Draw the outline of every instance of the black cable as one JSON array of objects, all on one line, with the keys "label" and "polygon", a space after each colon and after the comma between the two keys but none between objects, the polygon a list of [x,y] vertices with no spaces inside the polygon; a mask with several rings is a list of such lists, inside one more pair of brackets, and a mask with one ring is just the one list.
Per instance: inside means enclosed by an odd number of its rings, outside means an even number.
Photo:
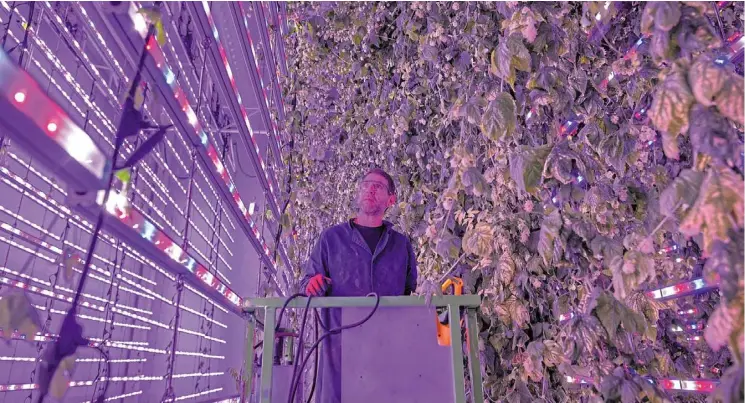
[{"label": "black cable", "polygon": [[[330,336],[333,334],[337,334],[344,330],[360,326],[369,320],[377,310],[380,302],[380,297],[378,294],[374,294],[376,298],[376,302],[370,313],[364,318],[357,322],[351,324],[338,327],[326,332],[318,339],[315,342],[311,347],[300,366],[299,373],[301,374],[307,362],[310,358],[310,355],[317,349],[319,345],[325,338]],[[299,385],[300,376],[292,380],[288,403],[292,403]],[[302,343],[301,339],[298,343]]]},{"label": "black cable", "polygon": [[[316,388],[316,384],[318,375],[319,361],[318,357],[319,351],[317,348],[314,353],[314,374],[311,389],[307,398],[306,403],[310,403],[313,397],[314,392]],[[319,340],[319,332],[320,320],[318,312],[315,308],[314,310],[315,318],[315,340]]]},{"label": "black cable", "polygon": [[301,357],[300,358],[301,347],[304,339],[304,335],[307,318],[308,313],[310,309],[310,304],[313,296],[308,296],[303,316],[298,339],[298,346],[296,355],[293,361],[293,370],[290,384],[293,385],[300,376],[301,375],[297,373],[298,363]]},{"label": "black cable", "polygon": [[109,381],[112,377],[111,372],[111,363],[109,359],[108,354],[102,349],[101,345],[91,348],[93,348],[99,351],[106,363],[106,372],[107,376],[105,378],[103,390],[101,394],[95,399],[95,403],[103,403],[105,400],[106,393],[108,390],[109,385]]},{"label": "black cable", "polygon": [[[111,168],[107,175],[108,176],[103,199],[92,234],[80,278],[71,306],[63,320],[57,341],[49,347],[46,354],[48,358],[45,370],[41,375],[40,393],[36,403],[42,403],[49,389],[53,375],[63,359],[73,354],[78,347],[87,345],[89,341],[82,337],[82,327],[76,322],[76,313],[83,287],[88,276],[93,255],[106,213],[106,205],[110,195],[113,182],[115,177],[113,169],[116,165],[118,154],[127,136],[126,130],[133,130],[132,122],[125,122],[124,118],[129,110],[134,110],[133,102],[136,89],[141,79],[142,71],[148,52],[143,48],[139,62],[124,108],[124,113],[116,134],[111,163]],[[146,45],[154,33],[154,26],[151,24],[145,39]]]}]

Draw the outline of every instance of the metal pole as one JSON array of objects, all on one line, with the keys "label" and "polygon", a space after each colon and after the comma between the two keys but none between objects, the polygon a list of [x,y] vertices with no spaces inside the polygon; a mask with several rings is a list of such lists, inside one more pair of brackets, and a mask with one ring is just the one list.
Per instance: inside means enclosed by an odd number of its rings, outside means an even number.
[{"label": "metal pole", "polygon": [[166,389],[162,401],[169,401],[175,397],[172,383],[174,367],[176,346],[177,347],[178,330],[180,315],[180,304],[184,282],[182,274],[177,279],[177,291],[176,312],[174,322],[174,329],[171,349],[169,357],[168,370],[166,376]]},{"label": "metal pole", "polygon": [[451,340],[451,346],[453,370],[453,379],[454,403],[466,403],[465,392],[465,377],[463,363],[463,345],[461,337],[460,316],[460,305],[452,303],[447,305],[449,317]]},{"label": "metal pole", "polygon": [[276,308],[270,307],[265,308],[263,346],[262,354],[261,375],[259,403],[272,403],[272,378],[274,347],[273,339],[275,338],[276,314]]},{"label": "metal pole", "polygon": [[469,372],[471,384],[471,393],[472,397],[471,401],[474,403],[479,403],[484,401],[482,376],[481,369],[478,344],[478,321],[475,308],[467,308],[466,313],[466,326],[468,338],[468,356]]},{"label": "metal pole", "polygon": [[[192,148],[191,155],[191,167],[190,172],[189,183],[187,193],[186,217],[184,230],[183,241],[181,246],[183,251],[187,253],[188,243],[187,241],[188,237],[188,233],[190,225],[190,220],[192,200],[192,194],[194,183],[194,177],[196,161],[196,157],[197,153],[196,148]],[[168,151],[165,149],[164,153]]]},{"label": "metal pole", "polygon": [[241,400],[242,403],[246,403],[251,401],[254,363],[254,357],[255,325],[253,315],[247,315],[246,351],[244,368],[242,372],[243,372],[242,382],[244,382]]}]

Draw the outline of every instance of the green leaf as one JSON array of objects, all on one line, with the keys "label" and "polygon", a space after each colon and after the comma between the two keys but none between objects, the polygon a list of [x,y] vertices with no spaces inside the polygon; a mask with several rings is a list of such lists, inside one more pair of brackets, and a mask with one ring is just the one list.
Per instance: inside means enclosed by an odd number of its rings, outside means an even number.
[{"label": "green leaf", "polygon": [[654,30],[650,39],[650,53],[652,56],[655,63],[659,64],[667,61],[674,57],[674,50],[675,48],[672,44],[670,38],[671,34],[669,32],[658,30]]},{"label": "green leaf", "polygon": [[445,231],[445,232],[437,241],[435,245],[435,252],[444,259],[457,258],[461,247],[461,239],[457,237],[452,235],[449,231]]},{"label": "green leaf", "polygon": [[478,169],[472,167],[463,172],[461,176],[461,181],[463,185],[467,190],[471,194],[478,197],[483,196],[486,192],[489,185],[488,184],[481,173]]},{"label": "green leaf", "polygon": [[552,148],[550,144],[533,148],[522,147],[520,151],[512,154],[509,159],[510,171],[511,176],[520,190],[533,194],[535,194],[542,182],[544,166],[549,155],[550,155]]},{"label": "green leaf", "polygon": [[685,73],[678,68],[672,71],[671,73],[660,86],[655,95],[649,111],[649,117],[657,129],[670,135],[666,140],[663,138],[667,145],[665,148],[666,155],[671,158],[677,158],[677,142],[675,138],[678,134],[687,131],[689,123],[689,110],[694,101],[694,98],[688,86]]},{"label": "green leaf", "polygon": [[20,291],[13,290],[3,295],[0,301],[0,328],[5,330],[1,337],[7,341],[10,341],[13,332],[17,330],[17,334],[24,335],[28,340],[32,340],[36,333],[41,330],[41,321],[38,312],[27,295]]},{"label": "green leaf", "polygon": [[654,24],[657,29],[664,31],[670,31],[677,25],[681,17],[680,2],[659,2],[654,4],[656,5],[654,17]]},{"label": "green leaf", "polygon": [[720,304],[708,319],[704,335],[705,339],[712,350],[717,351],[728,344],[732,333],[736,331],[742,333],[742,321],[743,311],[742,304],[728,304],[728,301],[722,300]]},{"label": "green leaf", "polygon": [[522,9],[514,13],[510,19],[502,21],[502,29],[512,33],[519,33],[526,39],[528,43],[533,43],[537,36],[537,21],[543,21],[543,19],[540,15],[535,13],[528,7],[523,7]]},{"label": "green leaf", "polygon": [[463,237],[463,248],[464,252],[484,258],[490,257],[494,250],[494,238],[493,231],[490,224],[486,222],[478,222],[475,226],[468,229]]},{"label": "green leaf", "polygon": [[674,217],[679,221],[684,219],[696,201],[702,184],[704,179],[704,172],[688,169],[681,172],[679,176],[663,191],[660,197],[660,212],[668,217]]},{"label": "green leaf", "polygon": [[551,264],[554,251],[554,242],[559,235],[559,232],[562,226],[562,219],[559,210],[555,210],[548,215],[545,216],[541,224],[538,243],[538,251],[542,258],[545,265],[547,266]]},{"label": "green leaf", "polygon": [[716,95],[715,100],[717,108],[724,116],[741,125],[745,124],[744,93],[744,82],[743,77],[734,73],[730,73],[720,92]]},{"label": "green leaf", "polygon": [[510,94],[506,92],[502,92],[497,95],[495,99],[489,103],[482,116],[480,126],[482,133],[493,141],[497,141],[504,136],[511,136],[515,129],[516,123],[516,109],[514,100]]},{"label": "green leaf", "polygon": [[679,160],[680,156],[680,150],[678,142],[677,135],[669,132],[663,131],[661,134],[663,150],[667,157],[675,160]]},{"label": "green leaf", "polygon": [[502,38],[498,46],[491,54],[491,72],[509,83],[514,88],[516,76],[516,70],[525,71],[530,71],[531,58],[528,50],[523,43],[519,35],[513,34],[506,38]]},{"label": "green leaf", "polygon": [[696,60],[688,72],[688,82],[689,82],[696,101],[706,106],[710,106],[714,105],[714,99],[723,87],[728,75],[725,69],[719,66],[714,62],[714,58],[708,54],[702,54]]},{"label": "green leaf", "polygon": [[290,230],[292,225],[290,215],[287,213],[282,214],[282,215],[280,219],[280,223],[284,231],[288,231]]},{"label": "green leaf", "polygon": [[743,179],[726,167],[710,169],[700,189],[697,199],[690,212],[680,224],[680,232],[690,237],[703,233],[703,248],[706,254],[710,252],[714,241],[720,240],[726,243],[730,241],[729,230],[742,228],[745,217],[744,211],[745,206],[743,198]]},{"label": "green leaf", "polygon": [[645,35],[651,35],[655,24],[655,16],[657,5],[657,3],[651,2],[646,3],[646,4],[642,14],[640,29],[641,33]]},{"label": "green leaf", "polygon": [[498,264],[498,277],[500,281],[504,286],[509,285],[512,281],[516,268],[515,263],[510,254],[505,250],[500,257]]},{"label": "green leaf", "polygon": [[622,174],[625,170],[627,152],[625,148],[625,135],[619,132],[617,132],[603,138],[600,142],[599,147],[599,154],[605,158],[612,166]]},{"label": "green leaf", "polygon": [[631,333],[637,333],[646,337],[652,340],[656,339],[656,329],[651,326],[642,315],[633,311],[615,298],[608,291],[603,291],[597,298],[594,310],[595,315],[600,321],[607,332],[610,339],[615,339],[619,328],[622,324],[625,331]]},{"label": "green leaf", "polygon": [[650,256],[637,251],[629,251],[624,254],[623,259],[615,259],[612,263],[611,268],[613,276],[614,295],[619,299],[623,299],[642,284],[653,281],[656,276],[654,264],[654,259]]},{"label": "green leaf", "polygon": [[131,178],[131,169],[129,168],[124,168],[126,169],[122,169],[115,172],[115,177],[125,184],[130,182]]}]

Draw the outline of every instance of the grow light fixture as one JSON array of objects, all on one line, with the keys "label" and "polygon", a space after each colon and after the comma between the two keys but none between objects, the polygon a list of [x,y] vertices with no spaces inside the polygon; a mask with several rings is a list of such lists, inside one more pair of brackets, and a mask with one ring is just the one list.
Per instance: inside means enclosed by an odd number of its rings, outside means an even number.
[{"label": "grow light fixture", "polygon": [[0,50],[0,107],[4,112],[0,115],[0,126],[16,141],[36,158],[66,176],[70,185],[77,191],[99,190],[103,187],[104,174],[107,168],[107,158],[86,133],[82,131],[62,109],[48,97],[31,76],[16,66],[4,51]]},{"label": "grow light fixture", "polygon": [[[98,192],[98,205],[102,204],[105,171],[109,168],[108,159],[87,134],[69,118],[65,112],[45,94],[34,80],[12,62],[4,52],[0,50],[0,107],[4,108],[0,123],[8,133],[36,158],[55,171],[78,192]],[[241,305],[241,299],[220,280],[211,275],[208,270],[184,252],[162,231],[158,229],[138,211],[129,205],[123,196],[112,190],[112,195],[105,209],[113,216],[106,218],[113,233],[121,239],[134,240],[134,243],[149,241],[179,266],[200,279],[210,288],[228,300],[236,311]],[[92,219],[97,216],[97,209],[78,206],[79,210]],[[3,174],[17,180],[21,179],[4,168]],[[43,193],[40,197],[52,202]],[[25,188],[31,186],[24,183]],[[110,220],[114,217],[118,222]]]},{"label": "grow light fixture", "polygon": [[714,391],[719,384],[719,381],[706,379],[696,380],[663,379],[649,381],[653,383],[666,390],[672,390],[693,392],[706,393],[710,393]]},{"label": "grow light fixture", "polygon": [[646,293],[648,297],[659,300],[674,298],[678,298],[695,293],[709,291],[718,287],[718,283],[709,282],[703,278],[700,278],[666,287],[651,291]]},{"label": "grow light fixture", "polygon": [[[262,258],[270,267],[276,267],[277,263],[263,238],[257,231],[252,231],[255,224],[240,196],[235,185],[228,172],[221,164],[218,151],[210,141],[207,135],[189,102],[187,97],[177,80],[168,83],[168,77],[171,71],[162,49],[153,37],[147,44],[148,52],[152,60],[147,60],[145,73],[147,77],[152,79],[164,97],[165,104],[175,111],[179,110],[186,114],[184,123],[176,122],[176,129],[193,133],[203,147],[198,147],[198,151],[208,165],[212,165],[214,178],[219,186],[221,181],[226,187],[222,190],[227,192],[227,198],[231,199],[237,215],[242,216],[245,221],[244,230],[249,236],[258,251],[263,251]],[[118,16],[114,16],[124,32],[131,32],[131,25],[139,15],[135,4],[131,2],[126,22]],[[134,37],[128,36],[130,45],[136,47],[136,41]],[[286,260],[284,249],[280,246],[280,255]],[[143,32],[139,32],[136,37],[144,38]],[[276,202],[273,192],[270,200]],[[264,171],[264,177],[268,179],[268,174]],[[274,188],[270,186],[270,191]]]}]

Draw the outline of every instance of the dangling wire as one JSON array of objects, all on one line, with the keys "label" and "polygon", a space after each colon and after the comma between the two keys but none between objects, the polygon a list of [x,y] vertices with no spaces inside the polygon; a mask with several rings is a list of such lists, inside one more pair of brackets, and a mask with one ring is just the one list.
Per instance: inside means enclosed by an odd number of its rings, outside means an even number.
[{"label": "dangling wire", "polygon": [[[141,80],[142,71],[148,54],[146,47],[154,36],[155,26],[150,24],[141,53],[135,76],[124,104],[123,111],[115,138],[111,164],[112,169],[107,172],[103,201],[97,217],[76,291],[69,309],[63,321],[58,338],[47,350],[41,363],[42,367],[39,384],[40,392],[36,403],[42,403],[49,390],[54,374],[64,359],[74,354],[78,347],[87,345],[89,341],[82,336],[82,327],[77,323],[76,318],[77,309],[83,287],[87,278],[93,256],[106,213],[106,207],[111,191],[115,176],[115,172],[113,168],[117,166],[118,155],[126,138],[135,135],[144,127],[148,127],[141,114],[134,106],[135,94]],[[110,377],[106,377],[104,390],[107,390]],[[97,400],[103,402],[103,394]],[[133,160],[131,156],[128,162]]]}]

